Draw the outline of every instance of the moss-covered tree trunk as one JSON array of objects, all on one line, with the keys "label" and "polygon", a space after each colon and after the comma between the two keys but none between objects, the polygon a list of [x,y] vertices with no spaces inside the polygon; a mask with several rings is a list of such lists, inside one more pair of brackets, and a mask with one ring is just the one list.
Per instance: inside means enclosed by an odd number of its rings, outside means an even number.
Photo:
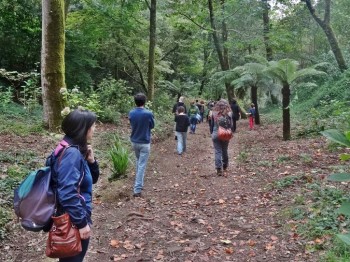
[{"label": "moss-covered tree trunk", "polygon": [[149,101],[153,101],[154,97],[154,91],[155,79],[154,75],[155,61],[155,57],[156,37],[156,0],[151,0],[151,3],[149,7],[150,13],[150,28],[149,47],[149,51],[148,72],[148,92],[147,96]]},{"label": "moss-covered tree trunk", "polygon": [[283,140],[289,140],[291,137],[290,131],[291,127],[290,122],[290,106],[289,108],[290,100],[290,87],[288,83],[284,82],[283,84],[282,91],[282,96],[283,116]]},{"label": "moss-covered tree trunk", "polygon": [[65,52],[65,13],[65,4],[64,0],[42,0],[42,40],[41,63],[41,81],[43,97],[44,117],[44,121],[50,131],[57,131],[59,128],[62,120],[61,111],[63,108],[63,103],[62,98],[59,92],[61,88],[65,88],[65,62],[64,58]]}]

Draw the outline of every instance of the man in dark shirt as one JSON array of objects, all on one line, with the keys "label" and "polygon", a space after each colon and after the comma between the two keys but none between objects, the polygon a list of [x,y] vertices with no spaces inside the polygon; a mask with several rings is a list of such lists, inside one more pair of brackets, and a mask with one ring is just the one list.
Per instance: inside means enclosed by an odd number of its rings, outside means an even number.
[{"label": "man in dark shirt", "polygon": [[175,129],[177,138],[177,151],[179,155],[183,155],[181,154],[186,151],[186,145],[188,126],[190,125],[190,121],[188,116],[184,113],[184,107],[180,106],[179,105],[177,113],[178,111],[178,113],[175,117],[175,121],[176,125]]},{"label": "man in dark shirt", "polygon": [[233,122],[232,125],[232,132],[235,132],[236,130],[236,120],[237,122],[240,118],[241,114],[241,110],[237,103],[235,99],[233,99],[230,106],[231,106],[232,114],[233,114],[232,117]]},{"label": "man in dark shirt", "polygon": [[[175,104],[173,107],[172,112],[174,115],[177,115],[177,111],[178,107],[182,106],[183,108],[184,106],[184,112],[186,115],[187,111],[186,106],[183,101],[184,101],[184,97],[182,95],[180,98],[179,96],[179,101],[176,103]],[[177,137],[175,133],[175,140],[177,140]]]}]

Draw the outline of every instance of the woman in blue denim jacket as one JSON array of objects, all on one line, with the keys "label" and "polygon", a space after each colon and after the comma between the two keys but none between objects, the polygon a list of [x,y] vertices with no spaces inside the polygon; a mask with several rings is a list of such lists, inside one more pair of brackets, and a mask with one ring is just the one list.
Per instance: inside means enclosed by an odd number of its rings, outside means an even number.
[{"label": "woman in blue denim jacket", "polygon": [[95,129],[96,115],[90,111],[77,109],[68,114],[64,119],[62,123],[62,129],[66,135],[56,148],[54,154],[59,157],[54,166],[55,171],[54,180],[57,188],[58,198],[58,213],[68,213],[72,222],[79,230],[82,243],[82,252],[76,256],[65,258],[59,258],[60,262],[82,262],[87,251],[91,232],[92,190],[92,184],[97,182],[99,175],[99,167],[97,162],[94,157],[93,149],[88,143],[92,138]]}]

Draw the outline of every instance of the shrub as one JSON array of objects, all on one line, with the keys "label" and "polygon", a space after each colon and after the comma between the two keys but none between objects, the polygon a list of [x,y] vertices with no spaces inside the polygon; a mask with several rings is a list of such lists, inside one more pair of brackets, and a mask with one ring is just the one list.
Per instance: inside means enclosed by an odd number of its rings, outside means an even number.
[{"label": "shrub", "polygon": [[121,140],[116,136],[115,136],[113,145],[110,151],[109,150],[109,154],[111,158],[113,166],[113,172],[111,176],[110,176],[108,180],[111,181],[116,180],[127,177],[126,173],[130,162],[130,155],[129,151],[126,147],[122,145]]}]

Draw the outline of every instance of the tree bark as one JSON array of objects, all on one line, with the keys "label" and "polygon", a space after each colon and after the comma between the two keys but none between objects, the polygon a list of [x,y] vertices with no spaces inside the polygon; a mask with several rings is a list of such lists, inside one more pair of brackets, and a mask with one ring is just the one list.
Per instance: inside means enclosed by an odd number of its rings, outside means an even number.
[{"label": "tree bark", "polygon": [[147,96],[149,101],[153,101],[154,97],[154,89],[155,79],[154,77],[155,59],[156,35],[156,0],[151,0],[151,3],[149,7],[150,13],[150,28],[149,47],[149,51],[148,72],[148,92]]},{"label": "tree bark", "polygon": [[263,10],[263,31],[264,41],[266,53],[266,58],[268,61],[272,61],[273,59],[273,52],[272,48],[270,44],[269,34],[270,30],[270,26],[269,11],[270,7],[267,1],[268,0],[262,0]]},{"label": "tree bark", "polygon": [[324,32],[330,45],[332,51],[334,55],[338,65],[339,69],[343,72],[348,68],[345,61],[341,50],[339,46],[338,41],[330,24],[330,8],[331,0],[324,0],[325,2],[325,12],[323,21],[318,15],[317,17],[316,11],[312,5],[311,0],[302,0],[300,1],[305,2],[308,9],[311,15],[314,19],[317,22]]},{"label": "tree bark", "polygon": [[[208,5],[210,18],[210,22],[211,26],[213,39],[214,43],[218,56],[220,64],[222,71],[226,71],[230,69],[229,61],[228,56],[228,49],[224,46],[227,41],[228,37],[228,33],[225,19],[223,19],[222,26],[222,47],[217,34],[217,32],[215,22],[214,12],[212,0],[208,0]],[[225,84],[227,96],[228,96],[228,100],[231,102],[234,97],[234,88],[230,83],[226,82]],[[222,11],[224,14],[224,8],[225,0],[220,0]]]},{"label": "tree bark", "polygon": [[290,140],[291,136],[290,131],[291,126],[290,125],[290,110],[289,106],[290,102],[290,88],[289,84],[285,82],[286,83],[283,83],[282,92],[282,96],[283,116],[283,140]]},{"label": "tree bark", "polygon": [[63,108],[63,101],[59,91],[62,88],[66,88],[65,79],[65,61],[64,57],[65,53],[65,4],[64,0],[42,0],[42,40],[41,63],[41,80],[43,100],[44,121],[50,131],[58,131],[62,120],[61,111]]}]

